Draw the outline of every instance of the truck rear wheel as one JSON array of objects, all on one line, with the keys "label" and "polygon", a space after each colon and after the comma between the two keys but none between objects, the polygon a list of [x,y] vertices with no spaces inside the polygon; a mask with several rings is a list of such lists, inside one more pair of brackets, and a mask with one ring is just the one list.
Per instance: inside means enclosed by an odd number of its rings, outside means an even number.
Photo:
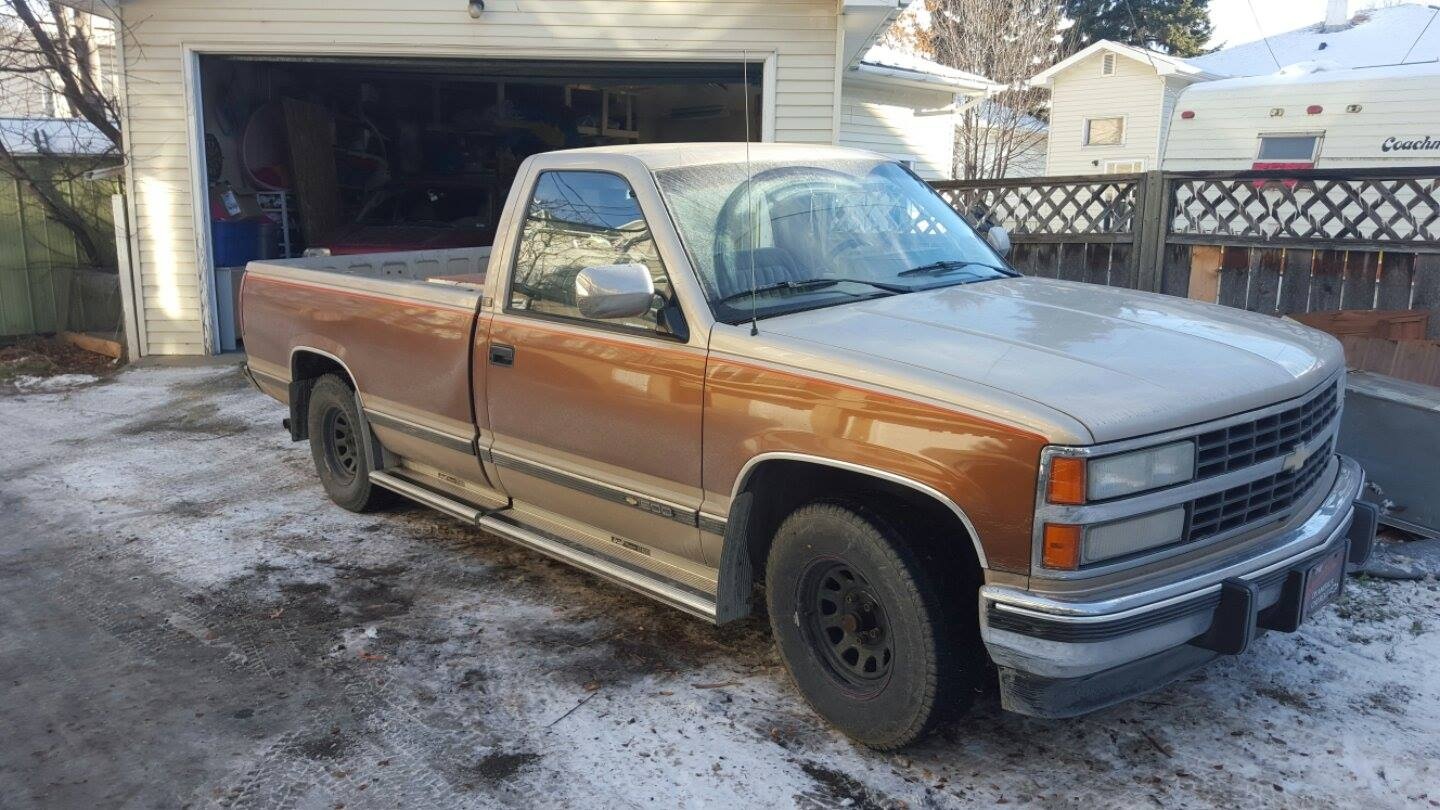
[{"label": "truck rear wheel", "polygon": [[767,598],[772,629],[783,660],[799,690],[819,715],[856,741],[879,750],[893,750],[920,739],[944,719],[969,707],[984,668],[985,656],[977,634],[972,576],[951,576],[960,566],[937,559],[930,546],[886,516],[856,503],[826,501],[800,507],[780,525],[771,547],[767,565]]},{"label": "truck rear wheel", "polygon": [[369,480],[370,466],[363,446],[362,417],[356,404],[355,392],[336,375],[324,375],[312,387],[307,416],[311,450],[317,473],[326,492],[335,503],[348,510],[358,512],[372,511],[392,501],[390,492],[374,485]]}]

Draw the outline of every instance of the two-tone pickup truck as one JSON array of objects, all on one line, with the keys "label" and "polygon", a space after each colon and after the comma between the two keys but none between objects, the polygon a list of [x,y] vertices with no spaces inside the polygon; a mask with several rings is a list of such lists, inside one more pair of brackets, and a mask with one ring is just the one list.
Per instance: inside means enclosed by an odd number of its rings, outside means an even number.
[{"label": "two-tone pickup truck", "polygon": [[775,639],[798,688],[819,714],[859,741],[882,750],[912,742],[995,680],[1007,709],[1050,718],[1077,715],[1160,686],[1220,655],[1241,653],[1264,630],[1290,632],[1342,589],[1346,571],[1369,555],[1376,510],[1358,501],[1364,472],[1334,450],[1344,387],[1344,361],[1337,341],[1292,322],[1171,297],[1019,276],[955,211],[904,166],[868,153],[819,146],[691,144],[603,148],[539,154],[522,165],[492,248],[251,263],[240,302],[249,373],[259,389],[288,405],[291,438],[309,441],[321,484],[339,506],[363,512],[397,493],[719,624],[745,616],[762,588]]}]

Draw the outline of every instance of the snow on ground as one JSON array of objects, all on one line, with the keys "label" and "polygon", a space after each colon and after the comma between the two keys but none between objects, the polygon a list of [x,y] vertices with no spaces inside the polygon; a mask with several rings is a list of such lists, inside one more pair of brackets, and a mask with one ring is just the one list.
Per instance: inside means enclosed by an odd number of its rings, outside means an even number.
[{"label": "snow on ground", "polygon": [[86,374],[59,374],[51,376],[40,376],[22,375],[14,378],[11,383],[18,389],[28,391],[55,391],[79,387],[97,382],[100,378],[94,375]]},{"label": "snow on ground", "polygon": [[418,507],[362,516],[332,506],[315,482],[307,447],[290,443],[279,425],[284,409],[248,388],[235,368],[140,368],[87,388],[0,396],[0,617],[0,725],[11,730],[0,752],[0,792],[7,806],[442,807],[496,806],[700,807],[1209,806],[1440,806],[1440,591],[1435,582],[1352,581],[1341,603],[1296,635],[1269,634],[1246,656],[1225,660],[1166,690],[1080,720],[1045,722],[1005,714],[988,695],[965,720],[901,755],[875,755],[831,731],[804,706],[776,659],[763,617],[720,630]]}]

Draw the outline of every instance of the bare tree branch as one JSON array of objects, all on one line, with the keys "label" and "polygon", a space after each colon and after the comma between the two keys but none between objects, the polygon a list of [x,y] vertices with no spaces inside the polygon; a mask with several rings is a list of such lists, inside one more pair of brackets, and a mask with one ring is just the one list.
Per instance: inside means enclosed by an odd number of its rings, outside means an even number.
[{"label": "bare tree branch", "polygon": [[[93,19],[58,3],[38,0],[0,0],[0,83],[10,114],[21,117],[0,122],[0,175],[18,181],[49,218],[71,234],[86,262],[99,267],[113,261],[113,249],[102,217],[90,206],[73,202],[78,187],[70,185],[88,170],[110,163],[123,152],[117,100],[106,91]],[[63,100],[64,108],[58,109],[55,100]]]},{"label": "bare tree branch", "polygon": [[1028,79],[1056,59],[1060,46],[1060,8],[1057,0],[925,0],[921,8],[894,36],[945,65],[983,76],[1003,86],[987,100],[973,106],[958,115],[954,169],[956,178],[999,178],[1022,165],[1043,160],[1047,135],[1046,90],[1030,86]]}]

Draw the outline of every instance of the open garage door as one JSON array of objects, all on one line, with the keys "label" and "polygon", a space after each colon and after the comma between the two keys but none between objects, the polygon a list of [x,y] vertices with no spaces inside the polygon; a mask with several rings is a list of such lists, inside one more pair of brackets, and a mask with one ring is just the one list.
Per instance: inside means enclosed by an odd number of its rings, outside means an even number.
[{"label": "open garage door", "polygon": [[253,259],[295,257],[305,252],[364,253],[489,245],[518,164],[532,154],[556,149],[619,144],[696,141],[740,141],[746,137],[747,90],[750,137],[758,139],[761,128],[762,63],[741,63],[307,58],[204,56],[200,60],[212,267],[217,268],[217,306],[221,345],[234,348],[226,311],[241,266]]}]

